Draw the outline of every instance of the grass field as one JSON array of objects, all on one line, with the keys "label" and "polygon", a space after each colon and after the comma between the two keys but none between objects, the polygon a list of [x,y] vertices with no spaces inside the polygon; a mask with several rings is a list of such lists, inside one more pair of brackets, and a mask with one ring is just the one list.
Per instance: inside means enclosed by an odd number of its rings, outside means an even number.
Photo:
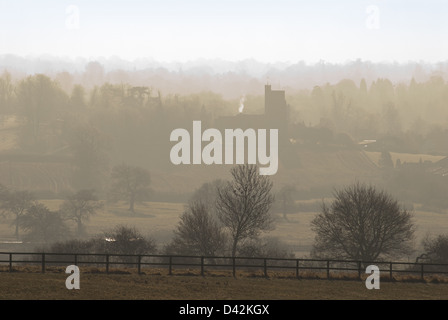
[{"label": "grass field", "polygon": [[[434,163],[446,157],[444,156],[437,156],[425,154],[418,154],[402,153],[390,152],[391,157],[394,165],[396,164],[397,159],[400,159],[401,163],[419,163],[421,159],[422,162],[428,161]],[[381,152],[368,152],[366,151],[365,153],[371,160],[373,162],[378,165],[381,154]]]},{"label": "grass field", "polygon": [[[137,205],[135,214],[128,211],[125,203],[109,205],[91,217],[90,221],[86,223],[88,236],[98,235],[119,225],[135,226],[143,235],[155,239],[160,247],[169,242],[173,235],[173,231],[179,221],[179,216],[183,213],[184,205],[183,203],[145,202]],[[280,214],[276,215],[276,229],[264,235],[276,237],[288,245],[295,253],[297,258],[302,258],[309,254],[314,238],[314,234],[311,229],[311,222],[317,212],[295,212],[287,215],[287,221]],[[415,243],[417,249],[420,249],[420,242],[428,233],[433,234],[445,233],[448,225],[448,215],[443,213],[428,212],[419,210],[419,206],[415,205],[414,220],[417,227]],[[0,239],[13,240],[14,228],[10,226],[10,220],[2,219],[0,223]],[[57,210],[62,200],[42,200],[41,202],[53,210]],[[5,250],[0,242],[0,251]],[[410,261],[414,261],[416,257],[409,257]],[[75,230],[74,223],[70,229]]]},{"label": "grass field", "polygon": [[291,279],[248,277],[204,276],[184,276],[121,274],[102,274],[84,273],[80,270],[80,290],[68,290],[65,285],[68,275],[62,271],[58,273],[32,273],[18,272],[14,273],[0,272],[0,300],[11,299],[29,300],[50,299],[64,300],[68,299],[97,300],[110,300],[114,299],[127,300],[249,300],[329,300],[360,299],[364,300],[377,299],[387,300],[426,299],[431,300],[448,299],[448,283],[396,282],[381,281],[379,290],[368,290],[363,280],[357,280]]},{"label": "grass field", "polygon": [[[129,274],[83,273],[81,269],[81,290],[66,290],[65,285],[66,274],[62,271],[42,274],[36,271],[28,273],[24,272],[0,272],[0,299],[32,299],[53,299],[108,300],[112,299],[129,300],[159,300],[247,299],[306,300],[359,299],[365,300],[374,299],[392,300],[397,299],[448,299],[448,283],[416,282],[395,282],[381,281],[381,290],[367,290],[363,281],[301,279],[272,277],[267,279],[259,276],[233,278],[228,276],[206,274],[205,278],[195,275],[181,275],[167,276],[165,271],[143,275]],[[135,215],[128,211],[125,203],[107,206],[91,218],[87,225],[88,235],[95,235],[112,228],[119,224],[137,227],[142,234],[154,238],[160,246],[169,241],[185,205],[180,203],[146,202],[137,205]],[[276,229],[268,234],[277,237],[292,247],[298,258],[308,255],[312,244],[314,235],[310,228],[310,223],[316,212],[297,212],[288,214],[286,221],[280,214],[276,216]],[[414,220],[417,226],[416,246],[429,230],[434,234],[446,232],[447,218],[446,214],[429,212],[419,210],[419,206],[415,206]],[[13,239],[14,228],[9,225],[10,221],[2,220],[0,224],[0,239]],[[61,200],[42,200],[51,210],[58,210]],[[0,251],[4,251],[3,244],[0,244]],[[409,261],[414,261],[416,257],[409,257]]]}]

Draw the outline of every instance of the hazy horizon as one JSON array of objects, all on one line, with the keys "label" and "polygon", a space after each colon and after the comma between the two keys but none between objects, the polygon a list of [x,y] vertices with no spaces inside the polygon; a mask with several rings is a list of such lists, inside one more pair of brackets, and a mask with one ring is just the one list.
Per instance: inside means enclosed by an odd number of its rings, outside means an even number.
[{"label": "hazy horizon", "polygon": [[292,64],[302,61],[312,64],[322,61],[333,63],[361,60],[376,63],[407,63],[411,61],[434,63],[445,61],[448,44],[444,39],[448,29],[448,22],[445,18],[447,4],[438,0],[425,1],[424,5],[416,1],[356,1],[346,0],[335,3],[331,1],[227,1],[162,1],[110,1],[106,3],[83,1],[59,1],[49,0],[37,2],[24,0],[12,2],[0,1],[0,55],[11,54],[21,56],[32,56],[49,55],[66,59],[76,59],[80,57],[90,60],[118,57],[127,61],[146,58],[167,63],[185,63],[189,61],[216,59],[233,62],[250,59],[264,63],[280,63]]}]

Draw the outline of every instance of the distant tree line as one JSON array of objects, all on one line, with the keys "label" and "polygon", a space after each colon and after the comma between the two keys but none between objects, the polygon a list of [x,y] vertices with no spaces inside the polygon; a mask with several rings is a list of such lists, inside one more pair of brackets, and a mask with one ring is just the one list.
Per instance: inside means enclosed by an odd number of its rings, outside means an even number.
[{"label": "distant tree line", "polygon": [[[85,223],[93,215],[102,208],[102,202],[98,200],[93,190],[79,190],[78,192],[68,195],[57,210],[52,210],[44,204],[39,202],[31,192],[25,191],[10,190],[1,185],[1,196],[0,200],[1,212],[4,217],[9,217],[15,230],[14,236],[18,239],[23,239],[24,241],[39,242],[47,244],[68,238],[70,233],[68,225],[68,221],[73,221],[77,224],[75,234],[82,237],[85,233]],[[23,230],[25,234],[23,237],[19,234],[19,230]]]},{"label": "distant tree line", "polygon": [[[15,79],[6,70],[0,76],[0,113],[5,120],[14,115],[20,127],[18,141],[21,152],[62,154],[70,157],[73,168],[72,186],[74,190],[95,189],[99,194],[106,191],[111,167],[121,163],[131,163],[148,170],[155,168],[166,168],[171,164],[165,159],[171,145],[160,137],[168,137],[173,128],[188,127],[193,120],[201,120],[204,127],[213,125],[213,121],[220,116],[237,114],[239,99],[225,99],[219,94],[208,92],[195,93],[187,95],[165,94],[152,85],[135,86],[124,82],[116,83],[106,81],[104,68],[98,63],[91,63],[86,66],[84,82],[72,83],[74,76],[68,73],[60,74],[52,78],[42,73]],[[286,92],[288,103],[291,107],[291,122],[288,128],[290,137],[294,143],[291,148],[307,147],[314,148],[342,147],[357,148],[357,142],[367,139],[377,140],[375,144],[369,145],[368,150],[439,154],[448,154],[448,132],[443,122],[447,115],[445,106],[448,85],[442,77],[434,76],[427,81],[420,83],[412,79],[407,83],[394,84],[389,79],[380,78],[368,84],[364,79],[358,83],[348,79],[335,83],[316,86],[311,90]],[[247,95],[244,109],[250,113],[260,113],[263,109],[263,96]]]}]

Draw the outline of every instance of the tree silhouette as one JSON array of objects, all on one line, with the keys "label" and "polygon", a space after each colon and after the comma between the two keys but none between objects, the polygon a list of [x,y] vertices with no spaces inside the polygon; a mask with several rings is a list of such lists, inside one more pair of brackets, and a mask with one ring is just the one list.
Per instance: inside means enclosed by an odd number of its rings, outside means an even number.
[{"label": "tree silhouette", "polygon": [[94,193],[94,190],[80,190],[74,194],[69,195],[65,201],[61,204],[60,209],[65,218],[75,221],[77,225],[77,235],[83,235],[85,231],[84,222],[89,220],[90,216],[95,214],[97,210],[101,209],[103,205],[98,199]]},{"label": "tree silhouette", "polygon": [[180,217],[180,222],[174,231],[175,236],[169,247],[169,250],[184,254],[208,256],[215,256],[218,251],[224,249],[225,241],[225,235],[212,215],[207,210],[208,206],[204,203],[197,201],[189,204],[186,209]]},{"label": "tree silhouette", "polygon": [[220,220],[230,233],[232,240],[232,257],[236,255],[239,243],[245,239],[257,237],[263,231],[270,230],[273,226],[273,220],[269,211],[274,200],[274,196],[271,193],[272,183],[267,176],[260,175],[256,165],[244,164],[246,165],[239,165],[231,169],[231,173],[233,180],[228,182],[222,187],[218,187],[217,208],[217,213]]},{"label": "tree silhouette", "polygon": [[378,163],[380,168],[387,169],[394,168],[394,166],[392,158],[390,152],[386,151],[382,151],[380,157],[379,161]]},{"label": "tree silhouette", "polygon": [[43,124],[48,122],[58,116],[60,107],[66,103],[68,98],[65,92],[60,89],[57,83],[47,76],[43,74],[36,74],[20,81],[16,89],[18,109],[20,113],[26,120],[25,126],[22,128],[26,134],[22,135],[24,145],[40,151],[43,148],[38,148],[42,132]]},{"label": "tree silhouette", "polygon": [[409,212],[405,209],[401,209],[396,200],[383,191],[377,191],[374,187],[356,184],[335,192],[335,199],[329,207],[324,204],[321,212],[312,221],[312,229],[316,234],[315,242],[313,248],[313,255],[320,256],[327,258],[352,259],[366,261],[375,261],[380,258],[392,257],[396,258],[411,251],[413,238],[415,229]]},{"label": "tree silhouette", "polygon": [[424,238],[422,242],[424,249],[424,255],[420,255],[429,258],[431,263],[441,263],[446,264],[448,261],[448,234],[441,234],[435,237],[430,237],[429,235]]},{"label": "tree silhouette", "polygon": [[193,203],[199,202],[206,207],[206,211],[212,215],[212,216],[216,216],[216,204],[218,193],[218,188],[225,185],[225,181],[220,179],[215,179],[214,181],[208,182],[203,183],[198,189],[196,189],[191,197],[190,202]]},{"label": "tree silhouette", "polygon": [[14,219],[13,223],[15,227],[15,237],[19,240],[19,225],[22,218],[26,213],[28,209],[37,203],[32,193],[26,190],[24,191],[16,191],[8,192],[6,195],[3,206],[4,210],[14,215]]},{"label": "tree silhouette", "polygon": [[118,199],[123,199],[129,202],[129,211],[134,212],[134,205],[137,200],[145,197],[149,195],[150,175],[146,169],[140,167],[127,165],[128,164],[121,164],[112,168],[111,176],[112,182],[110,193],[111,199],[115,200]]},{"label": "tree silhouette", "polygon": [[[155,253],[157,249],[156,244],[154,240],[145,238],[136,227],[134,227],[123,225],[117,225],[111,230],[104,232],[104,238],[108,240],[105,248],[107,252],[119,254],[127,254],[131,255],[144,254],[148,254]],[[129,261],[128,257],[123,257],[123,261]]]},{"label": "tree silhouette", "polygon": [[67,237],[69,233],[69,230],[64,221],[61,214],[56,211],[50,211],[45,205],[38,203],[27,209],[26,214],[22,215],[19,220],[19,227],[23,229],[27,232],[25,238],[30,241],[42,242],[48,244],[52,242],[60,241]]},{"label": "tree silhouette", "polygon": [[280,207],[283,214],[283,218],[288,221],[287,214],[291,212],[294,208],[294,197],[297,192],[297,190],[295,186],[291,185],[284,185],[279,191],[276,198],[280,201]]}]

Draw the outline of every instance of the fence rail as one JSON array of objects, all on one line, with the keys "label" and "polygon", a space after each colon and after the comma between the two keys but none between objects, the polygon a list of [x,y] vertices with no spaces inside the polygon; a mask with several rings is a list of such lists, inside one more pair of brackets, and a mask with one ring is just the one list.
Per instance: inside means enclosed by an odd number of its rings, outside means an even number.
[{"label": "fence rail", "polygon": [[142,274],[144,268],[166,268],[171,276],[175,269],[197,269],[203,277],[206,271],[217,270],[229,271],[235,277],[238,270],[250,270],[261,271],[263,276],[268,277],[270,271],[286,271],[291,272],[298,278],[302,276],[305,271],[326,274],[326,278],[330,279],[334,275],[342,273],[356,274],[359,278],[365,271],[366,265],[377,265],[381,273],[386,273],[391,280],[395,274],[415,274],[423,280],[425,276],[438,274],[444,275],[448,274],[448,264],[381,261],[335,260],[291,258],[262,258],[250,257],[202,256],[160,255],[147,255],[115,254],[101,253],[97,254],[91,253],[70,253],[0,252],[0,271],[13,272],[15,266],[40,265],[41,272],[45,273],[51,265],[56,266],[73,265],[100,266],[104,267],[106,273],[111,272],[111,266],[119,266],[136,269],[138,274]]}]

